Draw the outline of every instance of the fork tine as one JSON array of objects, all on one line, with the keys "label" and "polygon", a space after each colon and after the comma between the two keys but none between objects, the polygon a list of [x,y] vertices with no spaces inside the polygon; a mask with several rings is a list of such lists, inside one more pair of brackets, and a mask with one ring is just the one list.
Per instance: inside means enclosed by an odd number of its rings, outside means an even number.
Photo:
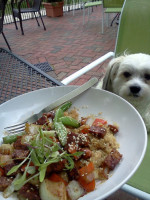
[{"label": "fork tine", "polygon": [[13,131],[25,128],[25,125],[21,125],[23,126],[18,126],[17,128],[17,126],[14,128],[7,128],[9,129],[4,128],[8,131]]},{"label": "fork tine", "polygon": [[22,125],[25,125],[26,122],[22,122],[24,123],[17,124],[3,128],[6,129],[11,129],[16,127],[16,128]]},{"label": "fork tine", "polygon": [[21,132],[24,131],[24,128],[20,129],[16,130],[16,129],[12,131],[13,130],[7,130],[5,131],[11,135],[12,134],[16,134]]},{"label": "fork tine", "polygon": [[23,123],[18,124],[11,126],[3,128],[7,131],[5,132],[8,132],[9,134],[13,134],[23,131],[25,128],[25,122]]}]

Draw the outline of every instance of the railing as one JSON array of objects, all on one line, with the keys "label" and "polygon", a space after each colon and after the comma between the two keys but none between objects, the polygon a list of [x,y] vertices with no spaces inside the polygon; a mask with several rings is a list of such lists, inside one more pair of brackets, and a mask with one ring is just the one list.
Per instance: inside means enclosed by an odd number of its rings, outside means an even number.
[{"label": "railing", "polygon": [[[74,9],[80,9],[81,7],[81,1],[79,0],[66,0],[64,1],[64,5],[63,9],[65,13],[66,12],[70,11]],[[11,0],[9,0],[6,6],[4,20],[4,24],[8,24],[14,22],[13,19],[12,15],[11,2],[10,4]],[[22,14],[22,19],[25,20],[29,19],[34,18],[34,15],[30,13],[24,13],[26,14]],[[45,9],[41,3],[41,15],[44,16],[46,15],[46,13]],[[25,0],[22,4],[25,7],[27,7],[27,4]],[[46,0],[42,0],[42,2],[46,2]],[[17,18],[16,20],[18,20]],[[30,4],[30,1],[29,2]]]}]

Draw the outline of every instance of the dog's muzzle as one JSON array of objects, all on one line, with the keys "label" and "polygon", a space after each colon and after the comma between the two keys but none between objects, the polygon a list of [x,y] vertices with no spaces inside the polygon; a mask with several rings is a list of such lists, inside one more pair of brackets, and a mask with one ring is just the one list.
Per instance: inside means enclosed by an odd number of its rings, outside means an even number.
[{"label": "dog's muzzle", "polygon": [[138,97],[139,95],[139,93],[141,89],[141,87],[136,85],[137,86],[130,86],[130,91],[132,95],[133,93],[133,96]]}]

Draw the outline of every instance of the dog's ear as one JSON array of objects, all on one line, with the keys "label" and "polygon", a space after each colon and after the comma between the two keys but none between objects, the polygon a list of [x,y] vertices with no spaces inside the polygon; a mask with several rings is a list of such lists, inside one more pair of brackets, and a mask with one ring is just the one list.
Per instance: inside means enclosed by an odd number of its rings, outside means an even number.
[{"label": "dog's ear", "polygon": [[120,64],[122,61],[124,57],[125,56],[122,56],[115,58],[110,61],[108,65],[108,69],[107,70],[104,78],[103,81],[102,89],[107,90],[113,92],[112,89],[112,83],[118,71]]}]

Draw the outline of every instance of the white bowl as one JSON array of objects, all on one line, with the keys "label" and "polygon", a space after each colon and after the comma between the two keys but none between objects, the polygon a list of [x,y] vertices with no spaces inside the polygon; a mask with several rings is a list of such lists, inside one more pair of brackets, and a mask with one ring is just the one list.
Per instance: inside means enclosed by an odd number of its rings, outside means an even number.
[{"label": "white bowl", "polygon": [[[147,144],[147,133],[145,125],[141,117],[134,107],[126,101],[120,97],[106,91],[91,88],[86,92],[73,100],[73,106],[79,108],[79,112],[81,116],[86,116],[90,114],[98,115],[101,111],[103,115],[100,115],[110,123],[117,123],[119,126],[119,132],[116,136],[118,143],[119,141],[120,147],[119,152],[123,154],[123,158],[119,165],[115,169],[112,174],[112,175],[108,180],[101,184],[99,182],[96,186],[96,190],[79,199],[86,200],[99,200],[105,198],[120,188],[124,184],[125,184],[129,179],[135,172],[141,163],[144,156]],[[4,132],[4,127],[17,123],[23,120],[30,115],[39,111],[44,107],[48,105],[56,99],[76,88],[75,86],[58,86],[60,87],[55,87],[38,90],[19,96],[8,101],[0,106],[0,120],[1,124],[0,129],[0,133]],[[15,197],[11,197],[7,199],[16,199]],[[1,133],[0,139],[4,136]],[[0,199],[4,199],[1,195]]]}]

